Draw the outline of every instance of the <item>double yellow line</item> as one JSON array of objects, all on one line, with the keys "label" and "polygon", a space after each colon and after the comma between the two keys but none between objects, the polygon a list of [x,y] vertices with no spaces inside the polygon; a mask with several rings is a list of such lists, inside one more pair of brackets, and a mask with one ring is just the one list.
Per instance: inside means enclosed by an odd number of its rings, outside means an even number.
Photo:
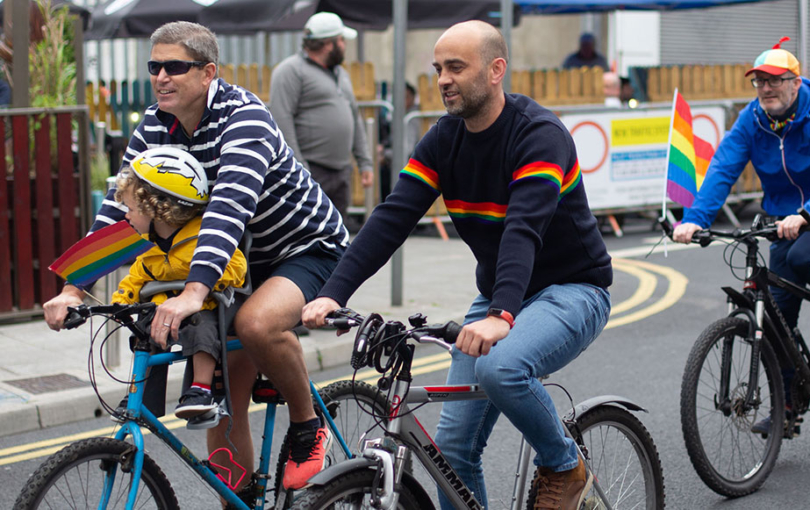
[{"label": "double yellow line", "polygon": [[[639,280],[636,290],[628,299],[613,306],[610,319],[606,327],[608,329],[636,322],[668,308],[680,299],[684,294],[688,280],[684,275],[668,267],[635,260],[623,259],[614,259],[613,263],[616,270],[629,274]],[[99,436],[108,437],[113,436],[117,429],[117,425],[112,425],[84,432],[12,447],[0,449],[0,466],[8,465],[51,455],[72,442]],[[421,375],[450,367],[450,357],[446,352],[415,359],[412,371],[413,375]],[[651,300],[658,285],[658,275],[668,280],[667,290],[662,297],[645,306]],[[161,422],[170,430],[185,427],[186,421],[169,416],[161,418]],[[375,381],[380,377],[374,369],[358,372],[356,380]],[[320,388],[348,377],[343,377],[317,383]],[[248,412],[257,412],[265,409],[264,405],[252,404]],[[143,429],[144,434],[149,434],[149,430]]]}]

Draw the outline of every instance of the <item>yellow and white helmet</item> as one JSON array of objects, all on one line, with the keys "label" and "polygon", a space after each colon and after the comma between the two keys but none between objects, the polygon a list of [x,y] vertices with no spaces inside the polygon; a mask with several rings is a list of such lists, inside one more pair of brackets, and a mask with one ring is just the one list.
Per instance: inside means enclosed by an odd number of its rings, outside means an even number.
[{"label": "yellow and white helmet", "polygon": [[201,164],[185,150],[169,147],[160,147],[143,151],[131,161],[130,165],[136,175],[157,189],[177,198],[183,203],[189,205],[207,203],[209,198],[208,181],[206,174]]}]

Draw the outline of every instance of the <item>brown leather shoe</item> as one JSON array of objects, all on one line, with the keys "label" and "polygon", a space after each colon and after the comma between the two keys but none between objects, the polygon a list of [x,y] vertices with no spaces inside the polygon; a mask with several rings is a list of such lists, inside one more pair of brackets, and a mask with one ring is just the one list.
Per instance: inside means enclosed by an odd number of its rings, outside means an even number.
[{"label": "brown leather shoe", "polygon": [[592,486],[593,478],[591,473],[586,470],[583,460],[580,457],[578,466],[568,471],[556,472],[544,467],[538,467],[532,484],[532,492],[535,496],[533,510],[579,510],[586,495]]}]

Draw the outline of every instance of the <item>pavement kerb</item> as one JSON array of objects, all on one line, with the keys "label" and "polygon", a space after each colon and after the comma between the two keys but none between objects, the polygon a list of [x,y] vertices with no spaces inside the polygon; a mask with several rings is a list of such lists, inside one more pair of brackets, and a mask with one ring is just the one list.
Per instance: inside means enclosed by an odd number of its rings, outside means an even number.
[{"label": "pavement kerb", "polygon": [[[38,395],[27,395],[28,402],[5,404],[0,407],[0,437],[83,420],[107,416],[93,388],[89,387],[71,389]],[[347,335],[335,341],[317,342],[304,338],[302,344],[308,371],[312,373],[344,364],[348,366],[353,343],[353,335]],[[98,391],[104,401],[114,407],[125,394],[126,388],[124,384],[111,380],[107,374],[97,373]],[[170,368],[167,386],[166,402],[169,407],[179,398],[183,375],[183,363],[178,363]],[[311,337],[325,336],[325,332],[312,332]],[[10,385],[0,384],[0,389],[11,389]],[[15,388],[16,394],[26,394]]]}]

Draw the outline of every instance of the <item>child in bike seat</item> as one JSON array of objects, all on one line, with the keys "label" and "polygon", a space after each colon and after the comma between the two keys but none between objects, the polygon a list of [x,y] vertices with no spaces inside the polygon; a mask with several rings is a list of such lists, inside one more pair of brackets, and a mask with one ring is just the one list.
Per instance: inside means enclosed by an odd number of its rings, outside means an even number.
[{"label": "child in bike seat", "polygon": [[[185,280],[188,276],[202,221],[202,213],[209,199],[208,179],[202,165],[186,151],[170,147],[162,147],[144,151],[131,161],[130,166],[119,173],[116,182],[115,200],[129,208],[125,218],[145,238],[155,244],[153,248],[138,257],[131,266],[129,274],[122,280],[112,299],[113,303],[131,304],[141,301],[139,294],[143,285],[150,281],[168,281]],[[208,413],[216,408],[211,388],[214,371],[221,354],[221,343],[218,333],[216,307],[217,303],[211,296],[205,301],[199,320],[180,329],[179,340],[184,355],[193,357],[193,384],[181,396],[174,413],[178,418],[189,419]],[[244,285],[248,262],[238,247],[213,290],[220,291],[230,286],[239,287]],[[150,299],[160,305],[171,296],[161,292]]]}]

